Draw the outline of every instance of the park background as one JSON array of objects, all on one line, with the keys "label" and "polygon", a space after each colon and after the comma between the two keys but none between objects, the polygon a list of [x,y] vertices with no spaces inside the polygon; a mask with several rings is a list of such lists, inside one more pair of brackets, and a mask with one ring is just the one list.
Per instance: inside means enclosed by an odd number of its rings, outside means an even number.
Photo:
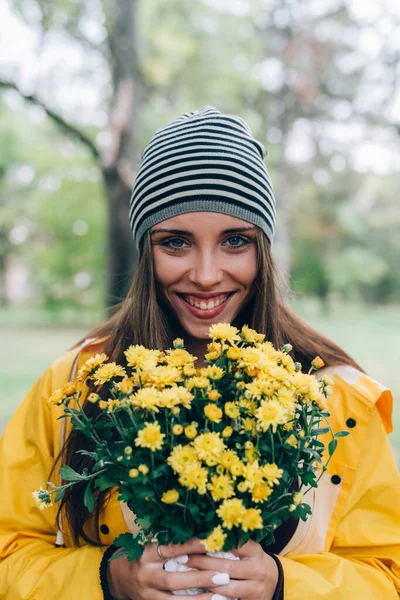
[{"label": "park background", "polygon": [[395,432],[390,439],[400,465],[400,152],[400,4],[387,0],[168,0],[2,0],[0,14],[0,432],[44,368],[105,317],[108,307],[121,298],[135,266],[135,252],[128,224],[128,203],[142,149],[156,129],[184,112],[210,104],[223,111],[242,115],[268,150],[267,165],[275,185],[278,209],[277,239],[273,249],[293,293],[286,293],[289,304],[305,319],[339,343],[371,375],[393,389],[395,400]]}]

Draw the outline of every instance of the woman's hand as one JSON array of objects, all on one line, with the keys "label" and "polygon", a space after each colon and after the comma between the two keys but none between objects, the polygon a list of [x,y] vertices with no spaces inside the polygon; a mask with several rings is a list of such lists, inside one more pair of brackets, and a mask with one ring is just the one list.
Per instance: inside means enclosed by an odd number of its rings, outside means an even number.
[{"label": "woman's hand", "polygon": [[251,540],[241,547],[232,551],[234,555],[240,557],[240,561],[209,557],[205,555],[201,549],[203,545],[197,540],[198,546],[192,546],[195,554],[190,556],[186,565],[207,572],[224,572],[230,574],[230,582],[224,586],[214,587],[211,595],[218,594],[213,600],[222,600],[222,598],[237,598],[241,600],[269,600],[273,598],[279,577],[278,568],[274,559],[263,551],[261,545]]},{"label": "woman's hand", "polygon": [[[172,573],[163,569],[164,564],[168,559],[180,557],[180,562],[185,563],[189,566],[189,555],[196,554],[205,554],[204,545],[197,539],[193,538],[184,544],[161,546],[161,552],[165,559],[161,559],[157,552],[157,543],[149,543],[145,548],[142,557],[134,561],[129,562],[125,556],[120,557],[109,563],[107,573],[108,583],[111,594],[117,600],[171,600],[173,590],[189,589],[195,587],[209,589],[208,593],[196,595],[196,600],[211,600],[214,593],[213,589],[226,589],[226,585],[222,588],[221,583],[225,581],[229,584],[229,576],[221,574],[222,561],[218,562],[218,559],[209,559],[214,562],[210,569],[204,568],[200,571],[193,571]],[[180,600],[192,600],[193,596],[181,595]],[[223,561],[224,564],[231,561]]]}]

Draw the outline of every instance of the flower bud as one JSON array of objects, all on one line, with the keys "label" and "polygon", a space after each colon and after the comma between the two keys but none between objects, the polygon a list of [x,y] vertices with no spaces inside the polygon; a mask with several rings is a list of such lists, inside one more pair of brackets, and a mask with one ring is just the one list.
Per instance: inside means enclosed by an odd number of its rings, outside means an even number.
[{"label": "flower bud", "polygon": [[282,352],[284,353],[288,353],[292,351],[293,350],[293,346],[291,344],[287,343],[288,344],[283,345],[281,349]]}]

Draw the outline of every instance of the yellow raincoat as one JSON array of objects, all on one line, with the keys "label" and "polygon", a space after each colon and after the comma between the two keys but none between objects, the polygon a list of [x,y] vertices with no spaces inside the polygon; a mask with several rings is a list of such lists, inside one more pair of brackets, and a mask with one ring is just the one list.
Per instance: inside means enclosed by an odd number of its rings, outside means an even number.
[{"label": "yellow raincoat", "polygon": [[[335,384],[335,393],[330,399],[331,424],[334,430],[350,429],[351,435],[342,439],[318,490],[306,494],[305,500],[312,505],[313,515],[307,523],[300,522],[292,539],[280,554],[285,577],[284,600],[397,600],[400,589],[400,480],[387,436],[391,429],[392,396],[390,392],[372,379],[350,367],[330,368]],[[53,391],[69,381],[73,365],[78,366],[94,353],[101,351],[101,345],[92,343],[80,351],[71,350],[56,361],[36,383],[9,423],[0,444],[1,507],[0,512],[0,599],[5,600],[102,600],[103,596],[98,581],[98,569],[104,549],[84,545],[79,548],[72,547],[68,534],[64,536],[65,547],[55,547],[57,535],[56,506],[41,512],[32,500],[32,491],[45,484],[61,445],[62,437],[60,415],[63,408],[50,405],[48,400]],[[101,533],[105,546],[110,545],[115,537],[127,529],[115,493],[101,516]]]}]

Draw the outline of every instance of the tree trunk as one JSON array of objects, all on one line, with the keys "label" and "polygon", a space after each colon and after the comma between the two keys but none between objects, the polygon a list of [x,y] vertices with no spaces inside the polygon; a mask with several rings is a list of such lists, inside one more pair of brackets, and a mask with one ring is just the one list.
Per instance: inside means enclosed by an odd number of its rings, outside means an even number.
[{"label": "tree trunk", "polygon": [[122,299],[126,292],[137,262],[137,255],[128,221],[129,202],[137,168],[139,151],[138,144],[140,126],[139,121],[140,109],[144,95],[143,82],[138,64],[137,35],[137,12],[138,0],[119,0],[118,4],[110,1],[104,9],[107,14],[114,94],[114,103],[110,115],[111,142],[103,161],[102,169],[108,202],[108,288],[106,301],[108,308]]}]

